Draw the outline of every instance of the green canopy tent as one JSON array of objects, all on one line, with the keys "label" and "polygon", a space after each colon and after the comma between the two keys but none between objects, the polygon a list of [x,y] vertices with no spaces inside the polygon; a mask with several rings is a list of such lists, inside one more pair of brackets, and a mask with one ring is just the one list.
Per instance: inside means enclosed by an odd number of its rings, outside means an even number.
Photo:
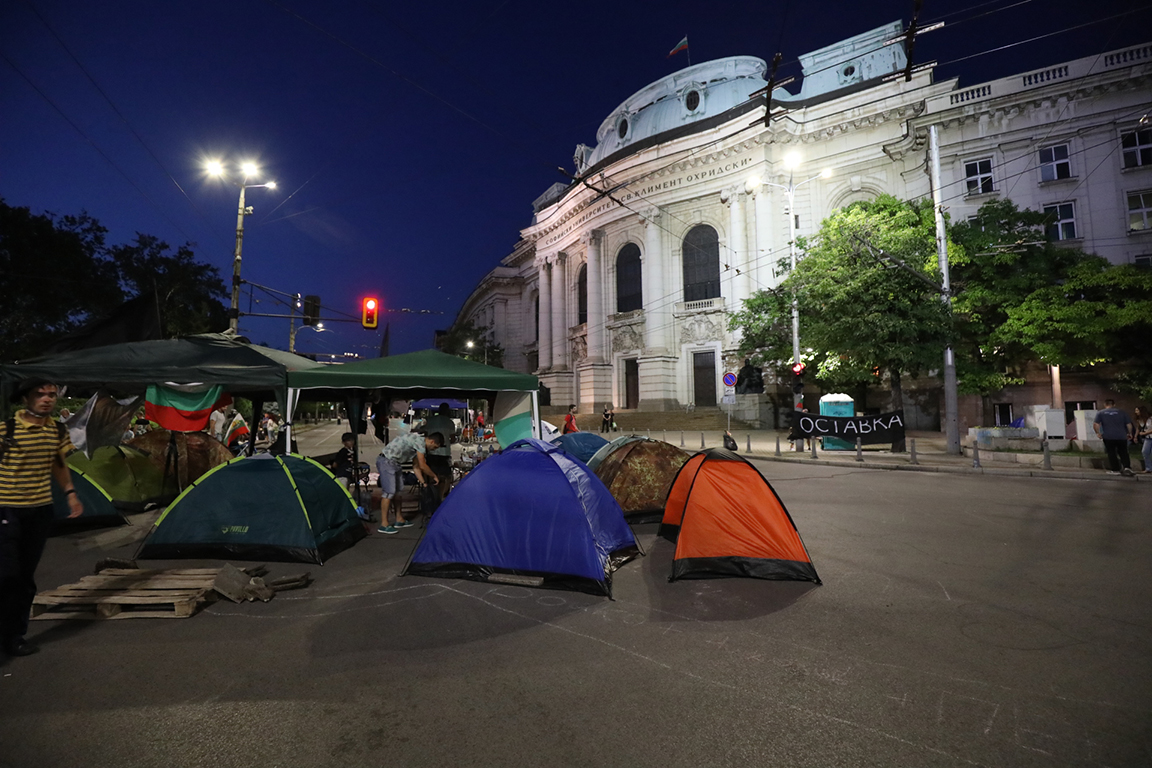
[{"label": "green canopy tent", "polygon": [[139,559],[209,558],[311,562],[318,564],[349,547],[366,534],[351,497],[334,476],[314,460],[290,454],[280,456],[261,454],[238,458],[213,469],[190,485],[163,513],[136,555]]},{"label": "green canopy tent", "polygon": [[301,396],[316,400],[347,398],[359,399],[367,391],[382,390],[391,395],[410,399],[471,396],[503,399],[496,406],[497,416],[526,426],[529,418],[538,439],[540,426],[538,397],[539,381],[536,376],[481,364],[435,350],[426,350],[411,353],[288,372],[288,403],[294,405]]}]

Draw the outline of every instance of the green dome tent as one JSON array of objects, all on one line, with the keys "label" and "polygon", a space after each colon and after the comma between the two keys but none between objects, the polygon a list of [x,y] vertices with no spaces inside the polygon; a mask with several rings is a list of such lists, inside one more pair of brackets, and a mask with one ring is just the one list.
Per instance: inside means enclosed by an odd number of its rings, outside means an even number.
[{"label": "green dome tent", "polygon": [[213,469],[191,484],[162,514],[136,556],[140,559],[206,558],[309,562],[318,564],[355,543],[366,534],[351,496],[329,471],[312,459],[293,455],[260,454],[252,457],[238,458]]},{"label": "green dome tent", "polygon": [[167,495],[163,486],[163,470],[155,466],[147,454],[130,447],[122,446],[104,446],[96,449],[90,459],[79,450],[68,456],[68,463],[73,470],[81,472],[102,488],[118,507],[133,510],[142,510],[149,503],[162,503],[166,495],[168,499],[174,498],[177,493],[175,478],[170,478]]},{"label": "green dome tent", "polygon": [[83,506],[83,514],[77,518],[68,518],[71,512],[67,498],[57,483],[53,480],[51,487],[53,504],[54,520],[57,525],[74,523],[115,525],[127,522],[121,512],[116,508],[110,495],[85,473],[74,467],[70,467],[73,485]]}]

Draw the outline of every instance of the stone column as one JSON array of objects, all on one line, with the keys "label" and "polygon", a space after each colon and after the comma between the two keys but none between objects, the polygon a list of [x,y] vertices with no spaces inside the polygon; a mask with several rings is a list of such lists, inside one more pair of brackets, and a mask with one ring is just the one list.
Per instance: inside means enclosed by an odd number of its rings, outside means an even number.
[{"label": "stone column", "polygon": [[754,281],[752,290],[761,290],[775,287],[778,283],[774,267],[778,257],[774,250],[771,235],[771,202],[770,187],[761,183],[754,191],[755,227],[755,248],[754,253],[755,267],[752,271]]},{"label": "stone column", "polygon": [[546,371],[552,367],[552,265],[547,259],[541,259],[538,263],[539,270],[538,274],[540,307],[538,353],[540,371]]},{"label": "stone column", "polygon": [[567,255],[563,252],[559,252],[555,258],[552,274],[552,296],[553,300],[552,315],[552,363],[554,368],[565,370],[568,366],[568,349],[567,274]]},{"label": "stone column", "polygon": [[645,347],[652,352],[666,352],[668,347],[667,340],[671,334],[668,325],[671,319],[671,307],[680,297],[669,296],[670,288],[674,281],[666,277],[666,260],[663,254],[661,221],[663,214],[656,210],[646,213],[645,250],[642,261],[642,284],[645,321]]},{"label": "stone column", "polygon": [[603,230],[593,229],[587,237],[587,263],[586,267],[587,283],[587,358],[590,363],[596,364],[603,363],[605,359],[605,352],[606,316],[603,299],[603,283],[602,256]]},{"label": "stone column", "polygon": [[740,301],[750,295],[749,288],[751,281],[748,273],[750,260],[748,256],[745,207],[746,194],[739,188],[731,191],[730,204],[730,228],[728,262],[732,268],[732,293],[727,296],[729,311],[736,311],[740,306]]}]

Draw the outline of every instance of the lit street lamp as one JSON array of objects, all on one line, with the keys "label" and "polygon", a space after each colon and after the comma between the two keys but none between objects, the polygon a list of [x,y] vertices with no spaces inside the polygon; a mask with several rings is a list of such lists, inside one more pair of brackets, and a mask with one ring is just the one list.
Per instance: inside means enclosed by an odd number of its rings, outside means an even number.
[{"label": "lit street lamp", "polygon": [[205,167],[208,174],[235,183],[239,188],[239,197],[233,271],[233,278],[229,318],[230,330],[234,333],[238,332],[239,302],[239,294],[241,282],[241,258],[244,222],[244,217],[253,211],[245,205],[245,190],[249,188],[263,188],[274,189],[277,184],[273,181],[257,184],[246,183],[250,177],[257,175],[258,169],[254,163],[246,162],[241,165],[241,177],[238,183],[226,178],[225,168],[220,161],[209,161]]},{"label": "lit street lamp", "polygon": [[[486,366],[487,364],[487,344],[485,344],[483,350],[483,361]],[[474,347],[474,343],[471,339],[466,342],[466,347],[470,350]]]},{"label": "lit street lamp", "polygon": [[[800,155],[796,152],[792,152],[784,157],[784,165],[790,172],[787,185],[773,183],[756,179],[750,181],[753,188],[760,183],[781,189],[786,193],[788,202],[789,246],[790,269],[793,274],[797,266],[795,242],[796,238],[795,191],[801,186],[819,178],[831,178],[832,169],[825,169],[818,174],[798,183],[793,182],[793,172],[800,163]],[[795,287],[792,291],[792,333],[793,363],[800,363],[800,359],[798,302]],[[794,409],[801,409],[803,405],[803,391],[794,394]]]}]

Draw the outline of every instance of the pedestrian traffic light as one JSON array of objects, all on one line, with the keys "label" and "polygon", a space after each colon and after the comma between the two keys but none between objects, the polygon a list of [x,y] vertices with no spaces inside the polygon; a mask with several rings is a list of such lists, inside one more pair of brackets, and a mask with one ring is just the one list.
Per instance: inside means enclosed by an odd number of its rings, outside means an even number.
[{"label": "pedestrian traffic light", "polygon": [[367,329],[375,329],[378,325],[379,301],[375,297],[363,298],[362,305],[362,326]]},{"label": "pedestrian traffic light", "polygon": [[315,326],[320,320],[320,297],[315,295],[307,295],[303,297],[303,326]]}]

